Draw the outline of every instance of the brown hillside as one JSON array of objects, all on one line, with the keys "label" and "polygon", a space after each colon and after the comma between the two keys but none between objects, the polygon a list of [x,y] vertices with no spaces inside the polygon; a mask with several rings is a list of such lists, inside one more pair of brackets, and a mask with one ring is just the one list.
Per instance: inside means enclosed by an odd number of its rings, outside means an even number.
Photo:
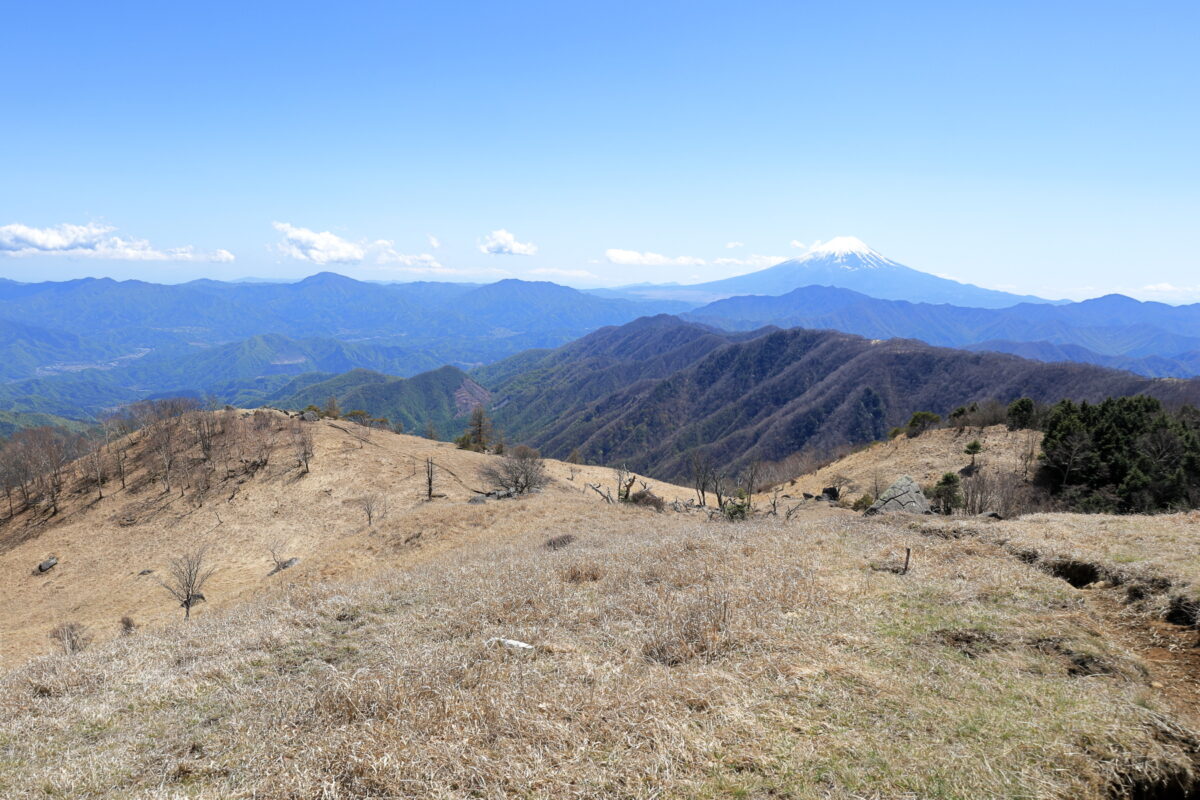
[{"label": "brown hillside", "polygon": [[819,494],[823,488],[834,484],[839,475],[850,480],[843,492],[852,498],[867,493],[875,496],[900,476],[909,475],[923,485],[935,483],[945,472],[959,472],[970,464],[971,458],[963,452],[969,442],[978,438],[984,450],[976,458],[977,469],[984,473],[1032,474],[1037,465],[1036,458],[1040,448],[1041,433],[1037,431],[1010,431],[1003,424],[981,428],[951,428],[930,430],[915,438],[900,436],[889,441],[874,443],[809,473],[780,485],[782,493],[798,497],[803,492]]},{"label": "brown hillside", "polygon": [[[264,468],[215,483],[199,505],[195,489],[165,496],[139,466],[137,488],[99,501],[75,493],[56,519],[35,523],[30,512],[3,527],[0,610],[8,672],[0,677],[0,797],[13,798],[421,798],[791,797],[800,800],[879,798],[1189,798],[1199,792],[1200,682],[1196,637],[1198,514],[1142,518],[1037,515],[1009,521],[905,516],[870,518],[821,503],[804,504],[792,518],[758,513],[740,524],[707,515],[606,504],[583,480],[613,485],[612,471],[552,463],[553,485],[527,498],[471,503],[474,471],[495,459],[426,440],[314,422],[316,455],[306,476],[282,447]],[[182,543],[207,540],[220,571],[188,624],[141,569],[159,569]],[[48,627],[66,619],[88,623],[102,641],[75,655],[46,654]],[[269,578],[268,544],[285,536],[301,564]],[[390,498],[389,514],[370,528],[355,501],[373,489]],[[442,466],[441,497],[427,503],[419,488],[427,455]],[[133,636],[116,636],[117,617],[128,612],[143,625]],[[51,552],[63,561],[46,576],[31,576],[32,565]],[[919,449],[946,438],[936,458],[953,456],[952,432],[935,432]],[[294,424],[281,414],[265,414],[262,426]],[[898,574],[906,549],[912,553],[911,570]],[[659,485],[669,499],[687,492]]]},{"label": "brown hillside", "polygon": [[[276,584],[333,579],[363,579],[384,570],[417,563],[441,551],[543,525],[551,531],[555,514],[570,505],[592,510],[599,498],[585,487],[585,481],[612,483],[612,470],[547,461],[552,484],[537,502],[509,501],[466,504],[483,486],[476,473],[496,457],[456,449],[455,445],[365,428],[346,422],[309,423],[315,442],[310,474],[303,474],[285,439],[292,420],[276,412],[263,412],[271,418],[277,441],[267,467],[216,482],[200,498],[195,485],[166,494],[150,477],[153,455],[135,433],[129,463],[143,462],[130,473],[126,492],[110,477],[103,500],[80,481],[55,517],[41,507],[0,525],[0,668],[52,649],[47,634],[58,623],[74,621],[89,625],[101,639],[118,635],[120,617],[129,615],[140,625],[166,625],[183,615],[157,582],[173,557],[190,548],[207,544],[217,572],[204,591],[208,602],[193,612],[201,616],[248,601]],[[374,493],[386,500],[387,512],[370,527],[359,500]],[[299,565],[271,577],[271,545],[279,543],[281,558],[299,557]],[[437,499],[424,501],[425,457],[435,460]],[[655,491],[669,500],[689,496],[690,492],[654,482]],[[36,565],[53,555],[60,563],[46,574],[36,574]]]}]

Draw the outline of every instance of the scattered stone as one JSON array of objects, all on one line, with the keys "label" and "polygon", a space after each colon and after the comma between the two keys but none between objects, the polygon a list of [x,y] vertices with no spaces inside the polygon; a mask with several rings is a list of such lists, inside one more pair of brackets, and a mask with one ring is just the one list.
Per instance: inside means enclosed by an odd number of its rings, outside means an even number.
[{"label": "scattered stone", "polygon": [[803,492],[803,498],[806,500],[812,500],[816,497],[812,494],[807,492]]},{"label": "scattered stone", "polygon": [[1165,688],[1163,683],[1156,681],[1150,682],[1150,687],[1154,689],[1161,689]]},{"label": "scattered stone", "polygon": [[822,489],[822,497],[823,497],[831,502],[835,502],[840,498],[840,493],[837,487],[826,487]]},{"label": "scattered stone", "polygon": [[304,422],[316,422],[319,420],[319,416],[315,411],[307,410],[300,414],[300,419]]},{"label": "scattered stone", "polygon": [[39,573],[44,573],[48,571],[58,564],[58,560],[57,557],[52,556],[41,563],[39,563],[37,569]]},{"label": "scattered stone", "polygon": [[482,495],[473,495],[468,501],[469,504],[486,504],[486,498]]},{"label": "scattered stone", "polygon": [[137,574],[140,576],[145,576],[153,573],[155,570],[147,568],[142,570]]},{"label": "scattered stone", "polygon": [[534,649],[534,645],[517,640],[497,637],[487,640],[486,644],[490,646],[497,644],[513,649],[526,651]]},{"label": "scattered stone", "polygon": [[998,512],[992,511],[986,511],[976,515],[981,518],[986,518],[998,520],[1002,520],[1003,518]]},{"label": "scattered stone", "polygon": [[864,513],[868,516],[882,513],[903,512],[923,514],[931,513],[930,504],[917,483],[911,476],[903,476],[893,483]]}]

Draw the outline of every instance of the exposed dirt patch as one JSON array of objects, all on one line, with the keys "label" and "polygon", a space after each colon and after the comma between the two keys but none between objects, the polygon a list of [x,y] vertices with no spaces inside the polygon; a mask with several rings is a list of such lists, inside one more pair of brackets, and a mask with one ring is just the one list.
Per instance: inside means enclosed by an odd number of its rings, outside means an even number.
[{"label": "exposed dirt patch", "polygon": [[971,659],[977,658],[981,655],[1006,646],[1006,642],[996,635],[989,632],[977,629],[941,629],[932,633],[928,636],[929,641],[955,648]]}]

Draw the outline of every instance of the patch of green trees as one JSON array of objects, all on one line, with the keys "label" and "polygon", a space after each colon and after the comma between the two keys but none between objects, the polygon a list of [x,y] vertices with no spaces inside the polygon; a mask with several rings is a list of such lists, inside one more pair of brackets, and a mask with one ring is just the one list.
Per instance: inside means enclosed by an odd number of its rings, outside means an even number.
[{"label": "patch of green trees", "polygon": [[1098,404],[1065,400],[1052,407],[1045,419],[1039,482],[1072,509],[1081,511],[1138,513],[1193,508],[1200,504],[1200,411],[1191,407],[1169,412],[1157,399],[1144,396],[1110,398]]}]

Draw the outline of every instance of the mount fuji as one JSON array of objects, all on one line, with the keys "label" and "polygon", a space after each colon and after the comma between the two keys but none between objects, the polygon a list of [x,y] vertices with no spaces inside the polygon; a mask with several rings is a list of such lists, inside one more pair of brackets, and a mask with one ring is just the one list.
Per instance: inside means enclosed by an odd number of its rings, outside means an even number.
[{"label": "mount fuji", "polygon": [[623,288],[622,294],[644,298],[685,300],[693,302],[707,302],[740,295],[782,295],[804,286],[828,286],[849,289],[880,299],[964,306],[979,308],[1003,308],[1022,303],[1044,303],[1053,302],[1041,298],[988,289],[918,271],[887,258],[853,236],[839,236],[815,247],[803,256],[787,260],[766,269],[711,282],[682,286],[655,286],[643,285]]}]

